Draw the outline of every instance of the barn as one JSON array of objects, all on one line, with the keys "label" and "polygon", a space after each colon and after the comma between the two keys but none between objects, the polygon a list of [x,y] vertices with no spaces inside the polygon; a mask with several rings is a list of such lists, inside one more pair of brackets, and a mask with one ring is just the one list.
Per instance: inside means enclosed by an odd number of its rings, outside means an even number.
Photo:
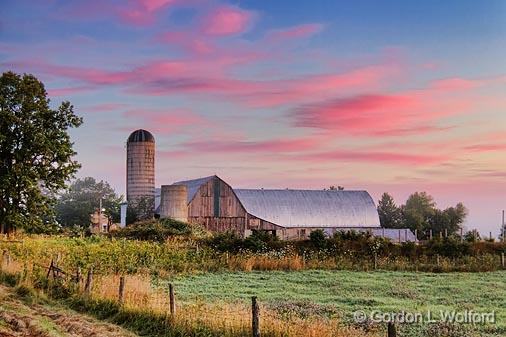
[{"label": "barn", "polygon": [[161,218],[169,217],[188,222],[200,224],[210,231],[233,231],[243,237],[247,237],[254,231],[267,231],[284,240],[304,239],[308,237],[310,232],[316,229],[321,229],[329,235],[337,231],[353,230],[362,232],[366,231],[376,236],[388,237],[396,241],[415,241],[412,231],[381,228],[375,203],[367,191],[342,190],[337,191],[321,190],[267,189],[235,189],[219,177],[215,175],[197,179],[177,182],[171,185],[164,185],[155,191],[155,202],[156,212]]}]

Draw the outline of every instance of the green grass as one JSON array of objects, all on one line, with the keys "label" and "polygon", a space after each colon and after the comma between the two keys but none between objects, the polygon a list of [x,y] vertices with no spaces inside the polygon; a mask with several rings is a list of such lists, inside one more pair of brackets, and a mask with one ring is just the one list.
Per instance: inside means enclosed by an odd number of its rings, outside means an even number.
[{"label": "green grass", "polygon": [[506,272],[474,273],[444,273],[440,274],[426,273],[378,271],[374,272],[335,271],[319,270],[308,270],[294,272],[284,272],[280,271],[266,272],[209,273],[184,277],[177,277],[173,281],[179,300],[191,302],[196,300],[233,302],[240,301],[247,302],[252,295],[258,296],[260,301],[271,307],[282,307],[288,305],[303,307],[312,304],[335,308],[335,312],[347,321],[351,321],[353,312],[357,310],[389,312],[397,312],[401,311],[425,313],[430,310],[437,317],[440,310],[488,312],[496,311],[496,324],[492,325],[475,327],[471,330],[486,332],[491,336],[506,336]]}]

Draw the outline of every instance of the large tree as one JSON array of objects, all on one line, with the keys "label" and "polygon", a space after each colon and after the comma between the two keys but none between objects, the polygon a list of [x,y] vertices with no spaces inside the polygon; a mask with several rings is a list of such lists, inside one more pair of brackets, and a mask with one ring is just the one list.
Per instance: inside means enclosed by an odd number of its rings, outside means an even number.
[{"label": "large tree", "polygon": [[4,72],[0,78],[0,227],[1,233],[8,233],[14,229],[23,227],[28,230],[44,230],[46,224],[52,221],[52,205],[53,195],[63,188],[66,181],[72,177],[80,166],[72,157],[76,154],[68,132],[70,128],[78,127],[83,120],[74,114],[72,105],[68,102],[61,103],[58,108],[52,109],[43,84],[33,74],[20,76],[12,72]]},{"label": "large tree", "polygon": [[76,180],[69,186],[68,190],[59,197],[56,206],[56,211],[58,222],[64,226],[70,226],[77,225],[83,227],[87,227],[90,223],[90,216],[95,210],[99,208],[101,198],[102,200],[102,206],[105,210],[105,213],[111,217],[113,221],[119,222],[119,210],[122,197],[117,195],[114,190],[107,182],[101,181],[97,182],[94,178],[90,177],[85,178]]},{"label": "large tree", "polygon": [[396,205],[394,200],[392,196],[387,193],[384,193],[378,203],[378,208],[377,206],[380,222],[382,227],[387,228],[402,228],[403,224],[403,218],[401,209]]},{"label": "large tree", "polygon": [[405,225],[412,230],[417,230],[421,234],[431,228],[431,219],[433,218],[436,211],[436,205],[432,197],[425,192],[416,192],[409,196],[404,206],[402,206],[402,211],[404,219]]}]

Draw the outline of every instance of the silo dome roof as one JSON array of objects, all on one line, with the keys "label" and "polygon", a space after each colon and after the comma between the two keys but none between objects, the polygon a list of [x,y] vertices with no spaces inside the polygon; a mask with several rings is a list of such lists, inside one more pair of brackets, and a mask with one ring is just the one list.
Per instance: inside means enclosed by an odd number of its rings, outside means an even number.
[{"label": "silo dome roof", "polygon": [[133,132],[132,132],[128,138],[128,143],[135,142],[155,142],[154,136],[148,131],[147,131],[143,129],[139,129]]}]

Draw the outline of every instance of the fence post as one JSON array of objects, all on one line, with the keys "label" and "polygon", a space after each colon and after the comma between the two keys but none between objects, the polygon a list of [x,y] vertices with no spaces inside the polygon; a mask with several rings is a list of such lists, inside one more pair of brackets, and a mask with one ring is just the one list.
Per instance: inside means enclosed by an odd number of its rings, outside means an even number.
[{"label": "fence post", "polygon": [[448,231],[449,230],[445,229],[445,238],[448,238]]},{"label": "fence post", "polygon": [[53,271],[53,268],[54,264],[53,259],[52,259],[49,267],[47,273],[46,277],[48,280],[50,276],[52,271]]},{"label": "fence post", "polygon": [[172,283],[170,283],[169,286],[169,307],[170,313],[173,317],[175,315],[176,311],[175,297],[174,292],[174,288]]},{"label": "fence post", "polygon": [[93,268],[91,265],[88,271],[84,290],[84,291],[86,295],[90,295],[92,286],[93,278]]},{"label": "fence post", "polygon": [[124,292],[125,280],[124,276],[121,276],[119,280],[119,285],[118,300],[120,304],[123,304],[124,300]]},{"label": "fence post", "polygon": [[440,257],[438,253],[436,256],[436,261],[438,267],[440,264]]},{"label": "fence post", "polygon": [[255,337],[260,337],[259,316],[259,306],[257,302],[257,298],[258,297],[254,296],[250,299],[252,299],[252,336]]},{"label": "fence post", "polygon": [[400,245],[401,242],[401,231],[399,228],[398,233],[398,241]]},{"label": "fence post", "polygon": [[431,241],[433,238],[433,232],[431,228],[429,231],[429,237]]},{"label": "fence post", "polygon": [[503,251],[501,254],[501,263],[503,270],[505,267],[505,261],[506,263],[505,258],[505,254]]},{"label": "fence post", "polygon": [[397,337],[397,333],[396,328],[393,322],[389,322],[388,324],[387,331],[387,337]]}]

